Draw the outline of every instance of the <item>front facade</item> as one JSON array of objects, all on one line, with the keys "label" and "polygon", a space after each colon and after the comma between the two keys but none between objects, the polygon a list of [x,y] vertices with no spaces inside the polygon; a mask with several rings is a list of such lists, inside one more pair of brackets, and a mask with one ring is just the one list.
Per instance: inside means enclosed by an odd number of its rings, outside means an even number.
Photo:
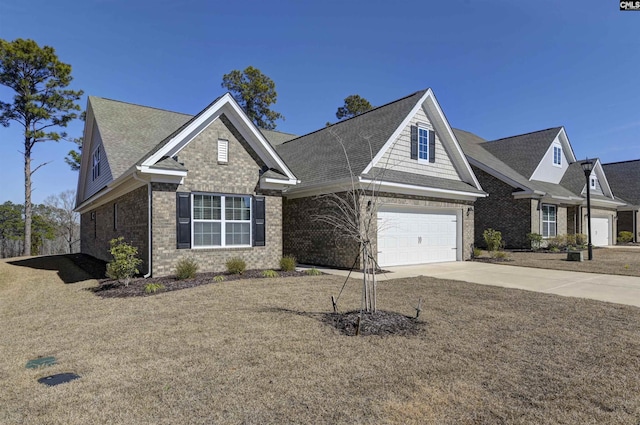
[{"label": "front facade", "polygon": [[[360,210],[360,216],[352,221],[372,220],[368,239],[378,267],[453,261],[462,261],[471,258],[474,226],[473,205],[476,199],[486,196],[466,160],[454,135],[430,88],[316,132],[277,146],[278,152],[302,182],[286,190],[283,212],[284,253],[294,255],[300,262],[341,268],[364,267],[360,244],[335,226],[327,217],[345,216],[344,210]],[[309,164],[308,157],[313,157],[322,164],[321,168]],[[355,207],[342,209],[338,198]]]},{"label": "front facade", "polygon": [[[98,161],[83,163],[79,187],[78,209],[81,213],[81,251],[106,261],[111,259],[109,252],[109,241],[120,236],[137,248],[143,263],[140,273],[147,275],[161,276],[174,273],[177,262],[184,257],[195,259],[201,271],[223,271],[227,260],[236,256],[244,259],[249,268],[278,268],[282,250],[282,188],[296,183],[295,178],[261,134],[246,118],[229,95],[225,95],[194,117],[97,98],[90,98],[85,133],[89,142],[83,148],[88,152],[102,152]],[[128,161],[121,151],[125,143],[135,138],[146,145],[137,151],[146,151],[138,162]],[[147,127],[155,127],[149,132],[126,127],[127,117],[135,117],[136,125],[147,121]],[[103,178],[106,184],[93,184]]]},{"label": "front facade", "polygon": [[[528,234],[536,233],[543,237],[543,244],[559,236],[581,234],[587,234],[586,179],[580,163],[576,159],[564,129],[559,127],[488,142],[471,133],[460,130],[455,131],[480,183],[489,194],[488,198],[478,200],[475,205],[475,245],[485,246],[483,231],[490,228],[502,232],[504,245],[508,248],[531,248],[531,243]],[[595,164],[589,178],[589,187],[591,202],[592,241],[595,246],[612,245],[616,242],[618,209],[626,204],[619,199],[615,198],[599,160],[594,160]]]}]

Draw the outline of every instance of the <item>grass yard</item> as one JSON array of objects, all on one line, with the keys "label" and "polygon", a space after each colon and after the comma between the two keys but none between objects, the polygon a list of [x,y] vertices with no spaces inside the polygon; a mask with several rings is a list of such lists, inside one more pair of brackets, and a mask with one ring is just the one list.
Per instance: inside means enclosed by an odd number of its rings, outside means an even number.
[{"label": "grass yard", "polygon": [[[636,248],[594,248],[593,253],[593,260],[589,261],[586,249],[584,252],[584,262],[578,262],[566,261],[567,256],[566,252],[562,253],[538,252],[508,252],[508,259],[504,262],[495,262],[498,264],[549,269],[586,272],[608,274],[632,276],[640,277],[640,249]],[[485,250],[481,258],[489,258]]]},{"label": "grass yard", "polygon": [[[0,424],[260,424],[312,423],[348,424],[637,424],[640,420],[640,308],[423,277],[382,282],[379,287],[379,307],[412,316],[418,298],[422,298],[423,331],[417,336],[347,337],[322,322],[320,317],[331,308],[330,296],[337,294],[344,280],[337,276],[324,276],[245,280],[217,283],[148,297],[103,299],[84,289],[97,285],[66,258],[41,259],[39,269],[0,263]],[[61,372],[75,372],[82,378],[53,388],[36,383],[37,378]],[[359,283],[352,280],[339,302],[341,310],[359,307]],[[36,370],[24,369],[27,360],[40,356],[56,356],[57,365]]]}]

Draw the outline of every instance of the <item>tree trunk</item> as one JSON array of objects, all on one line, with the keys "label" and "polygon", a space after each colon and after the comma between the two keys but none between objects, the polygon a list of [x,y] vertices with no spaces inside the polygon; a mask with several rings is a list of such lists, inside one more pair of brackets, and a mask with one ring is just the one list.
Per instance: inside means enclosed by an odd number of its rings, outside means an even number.
[{"label": "tree trunk", "polygon": [[32,212],[31,193],[32,189],[31,184],[31,153],[30,138],[25,137],[24,165],[25,181],[25,201],[24,208],[25,220],[24,222],[25,226],[24,237],[23,256],[31,256],[31,238],[32,216]]}]

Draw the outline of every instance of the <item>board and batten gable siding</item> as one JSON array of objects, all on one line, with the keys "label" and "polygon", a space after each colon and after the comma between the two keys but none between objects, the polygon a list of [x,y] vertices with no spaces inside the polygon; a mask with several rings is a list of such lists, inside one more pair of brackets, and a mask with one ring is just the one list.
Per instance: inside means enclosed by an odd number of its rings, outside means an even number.
[{"label": "board and batten gable siding", "polygon": [[431,131],[435,130],[423,108],[419,108],[418,112],[414,116],[409,124],[402,131],[396,140],[375,165],[376,167],[422,175],[449,179],[452,180],[461,180],[461,179],[446,150],[442,142],[439,134],[435,132],[435,147],[436,153],[435,162],[423,162],[411,158],[411,127],[419,124],[427,128]]},{"label": "board and batten gable siding", "polygon": [[[555,184],[559,184],[569,165],[566,157],[564,148],[560,142],[557,136],[553,143],[549,147],[539,164],[537,168],[531,176],[530,180],[535,180],[547,182]],[[560,166],[554,165],[554,146],[562,148],[562,161]]]},{"label": "board and batten gable siding", "polygon": [[[192,258],[198,263],[200,272],[220,272],[225,270],[226,261],[234,257],[244,258],[248,269],[277,269],[282,255],[282,199],[279,192],[263,192],[259,190],[260,171],[264,165],[246,141],[225,118],[221,117],[213,122],[177,154],[178,160],[189,170],[182,185],[159,183],[152,183],[153,226],[152,237],[153,256],[152,267],[153,276],[164,276],[174,273],[176,264],[180,258]],[[177,249],[176,192],[192,193],[197,192],[231,195],[265,196],[265,246]],[[228,140],[228,163],[218,163],[218,140]]]},{"label": "board and batten gable siding", "polygon": [[[97,125],[93,125],[92,137],[90,145],[90,151],[85,153],[85,154],[89,155],[87,172],[85,182],[81,199],[85,200],[92,196],[112,181],[112,175],[102,141],[99,130]],[[100,159],[100,174],[98,178],[94,180],[92,175],[93,155],[97,147],[101,148]]]}]

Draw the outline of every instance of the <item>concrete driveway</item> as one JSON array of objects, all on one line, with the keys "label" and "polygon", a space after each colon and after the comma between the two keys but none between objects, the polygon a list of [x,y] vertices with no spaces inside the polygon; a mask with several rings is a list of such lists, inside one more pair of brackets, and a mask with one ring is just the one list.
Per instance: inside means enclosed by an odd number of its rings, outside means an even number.
[{"label": "concrete driveway", "polygon": [[[386,267],[389,273],[379,276],[379,282],[400,278],[423,276],[471,282],[480,284],[507,287],[567,296],[586,298],[616,303],[631,305],[640,307],[640,277],[635,277],[553,270],[490,264],[478,262],[451,262],[413,266]],[[346,276],[349,271],[326,269],[318,269],[326,273],[342,275]],[[362,273],[351,273],[352,278],[362,278]]]}]

